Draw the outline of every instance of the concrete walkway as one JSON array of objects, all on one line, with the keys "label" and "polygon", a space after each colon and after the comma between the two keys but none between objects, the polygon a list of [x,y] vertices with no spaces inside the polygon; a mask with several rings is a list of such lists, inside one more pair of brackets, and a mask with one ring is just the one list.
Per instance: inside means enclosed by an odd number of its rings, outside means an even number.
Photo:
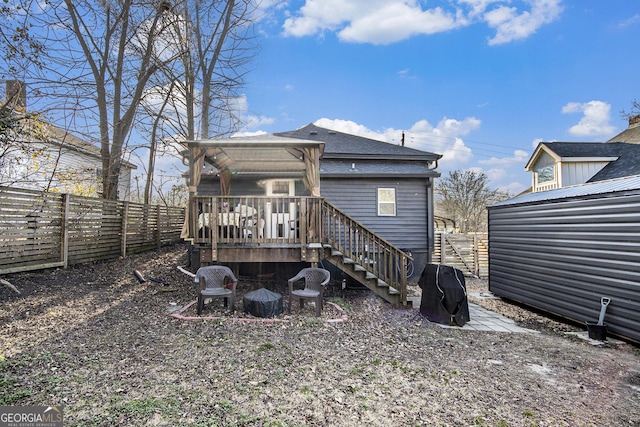
[{"label": "concrete walkway", "polygon": [[[455,328],[463,330],[478,331],[505,332],[518,333],[540,333],[537,331],[517,326],[513,320],[497,313],[484,308],[474,303],[468,302],[470,317],[470,321],[466,323],[463,327],[438,324],[441,328]],[[413,307],[419,310],[421,301],[419,296],[409,298]],[[486,294],[474,295],[481,298],[500,299],[488,293]]]},{"label": "concrete walkway", "polygon": [[500,332],[523,333],[539,333],[539,331],[524,328],[517,326],[513,320],[494,312],[469,302],[470,321],[466,323],[463,327],[443,325],[438,325],[444,328],[455,328],[463,330]]}]

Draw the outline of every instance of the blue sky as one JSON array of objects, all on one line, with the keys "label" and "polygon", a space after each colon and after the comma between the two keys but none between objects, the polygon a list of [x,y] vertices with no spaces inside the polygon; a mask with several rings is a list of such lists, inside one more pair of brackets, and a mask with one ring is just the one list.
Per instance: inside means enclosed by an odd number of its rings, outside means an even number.
[{"label": "blue sky", "polygon": [[480,169],[489,175],[491,186],[517,193],[529,187],[531,178],[523,169],[538,141],[605,141],[628,126],[620,111],[631,112],[633,100],[640,101],[640,48],[640,2],[636,0],[313,0],[284,2],[273,0],[258,29],[260,50],[251,67],[239,105],[245,121],[244,133],[275,132],[297,129],[309,123],[399,144],[402,130],[409,147],[444,155],[437,168],[443,175],[453,170]]}]

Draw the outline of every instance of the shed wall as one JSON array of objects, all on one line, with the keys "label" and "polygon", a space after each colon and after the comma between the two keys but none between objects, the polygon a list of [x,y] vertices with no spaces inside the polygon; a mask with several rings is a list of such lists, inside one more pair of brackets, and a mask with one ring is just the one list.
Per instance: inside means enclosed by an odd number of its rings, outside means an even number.
[{"label": "shed wall", "polygon": [[578,322],[597,321],[601,306],[601,297],[611,297],[605,320],[610,334],[640,342],[640,190],[622,192],[489,207],[489,289],[493,293]]}]

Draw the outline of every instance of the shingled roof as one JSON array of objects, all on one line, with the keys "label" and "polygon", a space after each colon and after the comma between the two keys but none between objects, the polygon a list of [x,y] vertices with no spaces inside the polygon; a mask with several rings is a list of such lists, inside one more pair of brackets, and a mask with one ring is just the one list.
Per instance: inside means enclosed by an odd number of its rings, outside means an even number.
[{"label": "shingled roof", "polygon": [[442,157],[441,155],[422,151],[398,145],[320,127],[313,124],[310,124],[296,130],[277,133],[273,135],[295,138],[320,141],[325,143],[323,159],[351,158],[372,159],[378,158],[381,159],[388,159],[391,157],[395,160],[401,159],[435,161]]},{"label": "shingled roof", "polygon": [[640,115],[636,115],[629,118],[629,125],[627,129],[610,139],[608,142],[623,142],[636,144],[640,144]]},{"label": "shingled roof", "polygon": [[422,151],[390,143],[332,130],[309,124],[299,129],[273,134],[281,137],[285,137],[319,141],[324,143],[324,150],[319,171],[322,177],[343,178],[351,178],[374,177],[415,178],[422,177],[433,178],[441,176],[436,170],[437,161],[442,155]]},{"label": "shingled roof", "polygon": [[542,144],[559,156],[563,158],[608,158],[612,160],[602,169],[586,182],[594,182],[640,174],[640,143],[634,143],[619,142],[599,143],[561,142],[543,142]]}]

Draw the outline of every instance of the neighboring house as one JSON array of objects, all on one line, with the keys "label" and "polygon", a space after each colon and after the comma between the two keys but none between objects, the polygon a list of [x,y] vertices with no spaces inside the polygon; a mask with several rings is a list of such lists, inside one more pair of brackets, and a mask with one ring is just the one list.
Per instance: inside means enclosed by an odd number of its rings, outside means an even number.
[{"label": "neighboring house", "polygon": [[[59,127],[33,119],[27,119],[24,135],[13,138],[3,147],[0,159],[0,185],[39,190],[43,190],[95,197],[100,196],[102,189],[102,162],[99,148]],[[136,166],[129,162],[123,162],[119,178],[118,196],[120,200],[129,200],[131,189],[131,175]],[[18,100],[18,105],[25,110],[24,86],[19,86],[23,95]],[[10,90],[14,89],[15,81],[7,82],[7,97],[10,98]]]},{"label": "neighboring house", "polygon": [[[2,166],[0,170],[0,185],[30,189],[54,191],[60,193],[68,193],[93,197],[99,197],[102,191],[102,163],[100,151],[97,147],[55,126],[44,124],[41,133],[44,137],[34,138],[23,140],[18,143],[0,159]],[[129,162],[123,162],[119,179],[118,200],[129,200],[131,189],[131,175],[136,166]]]},{"label": "neighboring house", "polygon": [[433,245],[433,197],[434,179],[440,175],[435,169],[440,155],[309,125],[297,130],[260,136],[189,142],[189,184],[190,188],[189,219],[183,236],[193,242],[201,263],[224,262],[272,263],[319,262],[327,260],[391,302],[406,302],[406,277],[399,277],[405,257],[403,250],[411,252],[414,259],[414,277],[419,275],[430,258]]},{"label": "neighboring house", "polygon": [[629,128],[604,143],[566,142],[541,142],[536,149],[525,167],[527,171],[532,172],[532,192],[543,191],[592,182],[640,174],[640,143],[640,115],[629,118]]}]

